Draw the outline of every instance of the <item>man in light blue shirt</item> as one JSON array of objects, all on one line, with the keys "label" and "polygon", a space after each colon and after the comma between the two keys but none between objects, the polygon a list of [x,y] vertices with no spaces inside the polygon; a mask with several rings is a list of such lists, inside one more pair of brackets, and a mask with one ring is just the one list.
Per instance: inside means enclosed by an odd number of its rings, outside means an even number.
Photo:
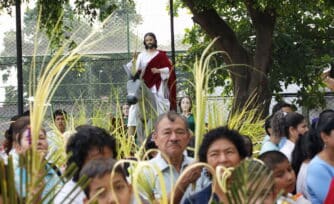
[{"label": "man in light blue shirt", "polygon": [[[162,196],[162,186],[159,181],[158,170],[162,173],[164,179],[165,189],[168,195],[168,198],[171,199],[170,194],[173,190],[176,198],[179,202],[183,195],[196,192],[207,186],[209,184],[209,180],[203,174],[201,169],[197,169],[193,171],[188,175],[184,177],[176,189],[175,186],[177,180],[185,169],[195,161],[192,158],[185,156],[184,152],[191,138],[187,125],[186,119],[174,112],[167,112],[167,113],[160,115],[156,123],[155,130],[152,137],[160,152],[155,158],[151,159],[148,163],[155,167],[155,171],[150,174],[145,175],[148,180],[152,180],[152,173],[153,175],[153,189],[154,199],[159,200]],[[194,187],[188,184],[195,183]]]}]

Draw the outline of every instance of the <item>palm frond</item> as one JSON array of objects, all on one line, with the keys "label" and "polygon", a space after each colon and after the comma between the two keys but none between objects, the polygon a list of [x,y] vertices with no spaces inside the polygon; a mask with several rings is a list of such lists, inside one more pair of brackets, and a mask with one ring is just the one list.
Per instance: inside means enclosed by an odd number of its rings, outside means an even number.
[{"label": "palm frond", "polygon": [[272,171],[267,167],[261,161],[254,159],[249,159],[247,158],[240,163],[236,168],[232,169],[217,170],[217,178],[220,186],[226,194],[230,204],[249,204],[262,203],[273,190],[274,182]]}]

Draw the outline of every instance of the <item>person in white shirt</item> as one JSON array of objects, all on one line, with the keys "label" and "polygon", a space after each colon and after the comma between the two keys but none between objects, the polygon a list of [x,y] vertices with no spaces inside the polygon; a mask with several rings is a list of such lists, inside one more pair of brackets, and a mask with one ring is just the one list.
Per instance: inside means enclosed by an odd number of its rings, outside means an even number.
[{"label": "person in white shirt", "polygon": [[[157,49],[157,41],[156,37],[154,33],[145,33],[144,39],[145,51],[140,53],[136,58],[136,62],[135,66],[137,74],[141,77],[147,87],[153,94],[155,98],[157,111],[157,116],[170,110],[176,110],[176,77],[175,72],[173,66],[166,53]],[[129,110],[128,125],[129,135],[133,135],[137,124],[137,115],[138,107],[135,105],[131,105]],[[132,64],[131,62],[127,65],[130,70]]]},{"label": "person in white shirt", "polygon": [[280,150],[281,152],[285,154],[290,162],[291,162],[291,155],[296,143],[300,136],[304,135],[308,130],[308,125],[304,116],[296,112],[290,112],[284,117],[286,126],[286,132],[287,140],[283,146]]},{"label": "person in white shirt", "polygon": [[[116,147],[116,141],[114,137],[110,135],[107,131],[101,128],[89,125],[84,125],[76,127],[76,133],[69,138],[66,149],[66,153],[70,155],[67,162],[67,168],[71,168],[71,164],[75,164],[78,169],[74,174],[72,178],[68,178],[69,180],[56,196],[53,204],[82,204],[85,197],[83,190],[78,185],[79,178],[79,174],[84,165],[90,161],[94,159],[101,158],[116,158],[117,154]],[[78,186],[74,192],[70,194],[76,186]]]}]

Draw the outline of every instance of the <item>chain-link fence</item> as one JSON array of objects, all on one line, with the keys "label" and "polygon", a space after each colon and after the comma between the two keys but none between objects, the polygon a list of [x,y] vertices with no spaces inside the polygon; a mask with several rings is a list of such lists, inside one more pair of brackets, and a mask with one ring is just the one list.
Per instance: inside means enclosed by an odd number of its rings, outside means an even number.
[{"label": "chain-link fence", "polygon": [[[76,102],[81,100],[86,104],[88,111],[95,104],[105,100],[115,104],[116,97],[114,93],[118,93],[118,100],[123,104],[126,92],[125,89],[126,76],[123,70],[122,65],[128,62],[131,58],[132,52],[143,50],[142,39],[145,32],[153,31],[157,36],[159,49],[170,51],[170,33],[169,16],[166,8],[168,4],[167,0],[161,5],[162,1],[152,0],[147,0],[143,1],[137,0],[138,8],[133,10],[126,8],[116,11],[110,19],[103,27],[97,36],[100,40],[92,44],[85,52],[87,56],[82,59],[73,70],[69,72],[58,88],[54,96],[51,104],[49,114],[54,109],[62,108],[66,110],[73,110]],[[15,29],[11,29],[0,32],[0,38],[2,38],[0,58],[0,136],[8,126],[10,118],[17,114],[16,50],[15,35]],[[40,33],[37,41],[34,41],[34,36],[36,21],[25,21],[23,31],[23,72],[25,99],[27,101],[28,78],[29,70],[32,60],[32,55],[36,55],[36,67],[41,67],[46,64],[48,60],[48,38],[44,35]],[[72,37],[74,44],[80,43],[92,30],[101,25],[97,24],[92,26],[84,22],[75,22],[73,28],[72,33],[67,34]],[[174,19],[176,35],[176,50],[185,50],[186,48],[181,42],[183,29],[189,16],[185,20],[184,15],[180,15]],[[177,80],[179,90],[183,90],[182,86],[191,76],[181,72],[176,66],[177,76]],[[328,108],[334,108],[334,99],[333,95],[327,95],[326,98]],[[320,110],[308,110],[310,118],[315,117]],[[15,17],[5,21],[6,25],[15,25]],[[291,102],[297,95],[283,96],[286,101]],[[26,12],[25,16],[32,16],[37,14]],[[219,97],[211,100],[226,100]],[[113,111],[111,106],[110,109],[105,111]]]},{"label": "chain-link fence", "polygon": [[[75,112],[74,108],[76,104],[81,103],[85,105],[89,115],[94,104],[104,101],[112,104],[108,111],[112,112],[116,103],[125,103],[126,95],[126,82],[128,78],[122,66],[131,60],[127,53],[115,53],[113,54],[100,54],[98,58],[94,58],[94,56],[88,56],[79,61],[75,67],[65,77],[57,89],[52,99],[49,112],[51,117],[51,111],[61,108],[70,111]],[[4,101],[0,101],[0,130],[3,131],[7,128],[10,118],[17,114],[17,96],[16,85],[11,85],[0,88],[5,92],[6,96]],[[24,57],[24,64],[23,68],[24,76],[24,91],[25,95],[24,100],[26,111],[28,108],[28,98],[27,96],[29,83],[28,78],[28,71],[32,61],[32,57]],[[182,80],[189,76],[178,69],[176,72],[178,80]],[[43,63],[48,63],[41,58],[35,62],[37,67],[41,67]],[[7,63],[6,66],[14,67],[17,65]],[[5,59],[6,61],[10,61],[10,59]]]},{"label": "chain-link fence", "polygon": [[[142,39],[145,32],[153,32],[157,35],[159,49],[170,51],[171,44],[170,39],[171,35],[170,28],[170,16],[167,8],[169,3],[168,0],[163,1],[149,0],[135,0],[135,6],[131,5],[127,5],[126,1],[118,1],[122,3],[103,26],[100,22],[96,22],[90,25],[91,22],[85,22],[83,18],[79,21],[70,22],[66,20],[62,23],[73,30],[66,30],[66,36],[73,40],[73,45],[76,45],[83,41],[90,33],[97,29],[101,29],[92,40],[86,43],[91,45],[82,53],[88,56],[82,59],[73,70],[68,73],[58,88],[52,100],[51,109],[63,108],[69,110],[73,109],[75,103],[79,100],[86,104],[88,108],[102,100],[115,101],[115,93],[118,93],[118,99],[121,103],[124,102],[126,92],[125,89],[126,76],[122,66],[130,60],[134,51],[140,52],[143,48]],[[17,87],[15,25],[15,18],[8,16],[5,19],[3,14],[0,19],[0,23],[2,27],[0,34],[0,52],[0,136],[8,126],[10,118],[17,114]],[[47,64],[50,54],[57,48],[49,49],[49,39],[42,33],[36,34],[37,11],[33,7],[21,13],[24,18],[22,32],[23,72],[24,96],[25,104],[27,104],[29,70],[32,60],[32,56],[36,56],[36,67],[39,69]],[[185,26],[184,14],[174,18],[175,26],[175,32],[176,50],[185,50],[186,48],[181,42]],[[188,16],[188,22],[192,20]]]}]

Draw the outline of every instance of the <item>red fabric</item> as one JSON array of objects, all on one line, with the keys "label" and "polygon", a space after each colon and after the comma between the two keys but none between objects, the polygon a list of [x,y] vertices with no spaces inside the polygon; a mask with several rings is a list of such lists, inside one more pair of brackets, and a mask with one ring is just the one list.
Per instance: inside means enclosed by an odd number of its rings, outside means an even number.
[{"label": "red fabric", "polygon": [[334,202],[334,179],[332,179],[330,187],[325,200],[324,204],[333,204]]},{"label": "red fabric", "polygon": [[176,76],[174,68],[171,62],[166,54],[166,52],[160,51],[159,52],[148,64],[145,70],[145,72],[143,76],[143,79],[148,88],[150,88],[154,86],[154,84],[158,90],[159,88],[162,80],[159,73],[155,74],[152,73],[151,69],[154,68],[163,68],[168,67],[170,72],[169,79],[168,78],[169,99],[171,106],[170,110],[176,110]]}]

